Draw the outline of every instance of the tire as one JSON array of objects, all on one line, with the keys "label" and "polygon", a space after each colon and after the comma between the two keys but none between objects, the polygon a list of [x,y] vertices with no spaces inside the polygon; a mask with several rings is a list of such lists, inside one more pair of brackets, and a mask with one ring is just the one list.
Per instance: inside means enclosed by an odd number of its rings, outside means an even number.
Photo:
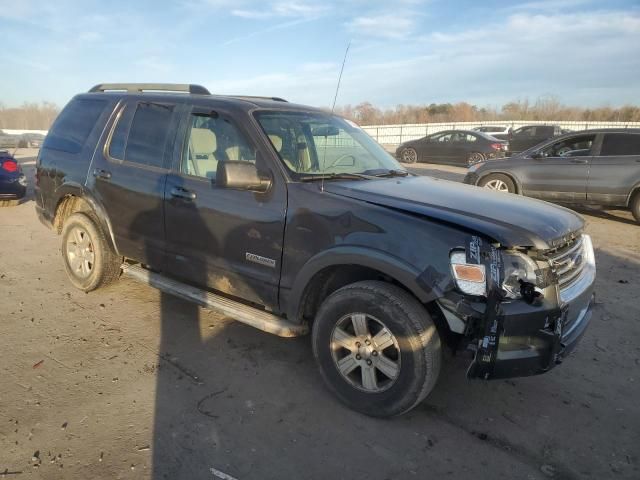
[{"label": "tire", "polygon": [[475,164],[483,161],[486,159],[485,157],[482,153],[478,152],[473,152],[469,154],[467,158],[467,162],[468,166],[471,166]]},{"label": "tire", "polygon": [[413,148],[404,148],[400,153],[400,161],[403,163],[411,164],[416,163],[418,158],[417,153],[417,151]]},{"label": "tire", "polygon": [[[436,328],[427,311],[413,296],[397,286],[377,281],[362,281],[343,287],[332,294],[322,303],[313,325],[312,340],[314,355],[325,383],[343,403],[352,409],[369,416],[380,417],[390,417],[400,415],[412,409],[426,397],[433,388],[439,375],[441,364],[441,342]],[[356,324],[361,332],[369,335],[356,336]],[[345,373],[340,372],[341,365]]]},{"label": "tire", "polygon": [[629,205],[633,216],[635,218],[636,222],[640,223],[640,191],[636,191],[633,195]]},{"label": "tire", "polygon": [[478,187],[479,186],[495,191],[506,193],[516,193],[516,189],[514,181],[506,175],[502,174],[489,174],[481,179],[478,183]]},{"label": "tire", "polygon": [[61,251],[66,271],[72,284],[77,288],[85,292],[89,292],[113,282],[119,277],[122,257],[117,256],[109,244],[103,231],[98,225],[97,219],[90,213],[79,213],[73,214],[65,221],[62,232],[62,244]]}]

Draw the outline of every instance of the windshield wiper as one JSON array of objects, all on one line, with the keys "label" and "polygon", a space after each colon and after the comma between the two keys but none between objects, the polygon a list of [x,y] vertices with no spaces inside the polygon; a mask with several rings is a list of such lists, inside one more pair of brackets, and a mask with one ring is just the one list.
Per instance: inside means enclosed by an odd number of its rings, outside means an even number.
[{"label": "windshield wiper", "polygon": [[332,180],[336,179],[353,180],[361,180],[359,179],[369,180],[376,177],[374,176],[358,173],[329,173],[327,174],[316,174],[301,176],[297,179],[303,182],[322,180]]},{"label": "windshield wiper", "polygon": [[[374,170],[370,170],[363,172],[363,174],[370,175],[376,177],[405,177],[409,175],[409,172],[404,170],[384,169],[376,169]],[[378,172],[380,173],[373,173]]]}]

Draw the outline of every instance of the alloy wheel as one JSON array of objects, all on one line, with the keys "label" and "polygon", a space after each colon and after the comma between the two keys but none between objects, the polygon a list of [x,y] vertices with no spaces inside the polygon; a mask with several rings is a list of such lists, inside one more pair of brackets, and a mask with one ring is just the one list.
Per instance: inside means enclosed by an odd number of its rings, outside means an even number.
[{"label": "alloy wheel", "polygon": [[89,234],[83,229],[79,227],[74,227],[68,237],[66,248],[66,255],[68,264],[72,272],[79,277],[84,278],[88,277],[92,273],[95,263],[95,251]]},{"label": "alloy wheel", "polygon": [[499,179],[495,179],[488,181],[484,186],[488,189],[501,192],[505,192],[508,193],[509,191],[507,184],[503,181]]},{"label": "alloy wheel", "polygon": [[400,350],[397,339],[381,321],[373,316],[362,313],[353,313],[343,317],[336,323],[331,336],[331,348],[332,356],[335,366],[345,380],[358,389],[371,393],[378,393],[386,390],[394,384],[400,372],[401,364]]},{"label": "alloy wheel", "polygon": [[402,155],[401,155],[403,163],[415,163],[417,160],[417,151],[411,148],[407,148],[402,151]]}]

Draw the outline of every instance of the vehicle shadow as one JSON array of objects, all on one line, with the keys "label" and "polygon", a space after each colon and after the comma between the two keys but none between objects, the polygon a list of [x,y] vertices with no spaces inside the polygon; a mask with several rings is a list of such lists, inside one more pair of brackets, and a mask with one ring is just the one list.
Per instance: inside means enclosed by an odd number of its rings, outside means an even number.
[{"label": "vehicle shadow", "polygon": [[571,205],[572,206],[567,205],[567,208],[570,208],[579,213],[585,215],[596,217],[601,219],[613,221],[630,225],[639,225],[637,223],[628,210],[618,209],[612,209],[612,210]]}]

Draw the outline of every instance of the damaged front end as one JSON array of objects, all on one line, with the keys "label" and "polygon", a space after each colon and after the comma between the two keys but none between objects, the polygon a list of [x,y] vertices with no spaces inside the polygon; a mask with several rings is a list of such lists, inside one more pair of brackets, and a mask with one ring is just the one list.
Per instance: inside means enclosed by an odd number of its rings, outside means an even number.
[{"label": "damaged front end", "polygon": [[452,251],[451,256],[452,271],[457,288],[438,301],[449,323],[465,338],[467,347],[476,352],[467,372],[469,378],[493,379],[533,375],[545,372],[557,365],[574,348],[590,321],[595,277],[595,261],[590,236],[576,233],[554,248],[546,251],[523,248],[505,248],[476,236],[470,238],[465,248]]}]

